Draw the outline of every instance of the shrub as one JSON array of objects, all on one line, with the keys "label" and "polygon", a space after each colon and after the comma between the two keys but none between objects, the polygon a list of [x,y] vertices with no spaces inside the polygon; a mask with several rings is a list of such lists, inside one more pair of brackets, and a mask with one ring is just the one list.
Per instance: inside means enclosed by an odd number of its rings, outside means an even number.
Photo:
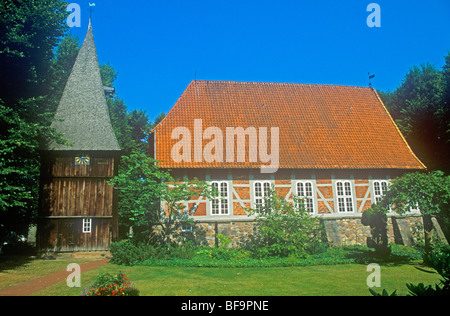
[{"label": "shrub", "polygon": [[[442,278],[439,284],[431,285],[426,285],[423,283],[415,284],[409,283],[405,284],[409,291],[409,296],[450,296],[450,246],[445,244],[437,244],[432,248],[431,252],[424,254],[423,259],[425,265],[434,269]],[[381,295],[370,289],[371,294],[375,296],[388,296],[388,295],[385,289]],[[427,273],[435,273],[435,272],[419,269]],[[395,296],[396,291],[390,295]]]},{"label": "shrub", "polygon": [[436,284],[433,289],[432,285],[427,286],[422,283],[416,285],[412,284],[406,284],[406,285],[410,292],[410,295],[415,296],[450,296],[450,246],[446,245],[438,245],[433,248],[431,252],[424,255],[424,263],[428,266],[436,270],[438,274],[442,277],[440,284]]},{"label": "shrub", "polygon": [[84,291],[80,294],[83,296],[139,296],[139,290],[136,289],[134,283],[130,282],[125,274],[120,273],[115,276],[108,273],[103,273],[98,275],[94,282],[92,282],[90,286],[84,288]]},{"label": "shrub", "polygon": [[264,202],[264,206],[257,210],[250,210],[252,214],[256,214],[256,232],[252,238],[248,243],[248,247],[257,258],[271,257],[275,256],[282,257],[296,256],[297,257],[304,257],[313,252],[320,243],[320,220],[314,217],[305,209],[303,200],[295,197],[293,203],[289,203],[283,198],[278,196],[273,188],[271,192]]},{"label": "shrub", "polygon": [[371,208],[363,212],[361,222],[363,225],[370,226],[371,230],[372,237],[367,239],[367,246],[371,248],[375,249],[376,254],[382,257],[386,257],[390,255],[391,251],[390,247],[388,246],[387,227],[387,216],[383,208],[376,204],[374,204]]},{"label": "shrub", "polygon": [[301,258],[294,256],[283,257],[283,258],[278,257],[256,258],[252,257],[250,252],[242,249],[229,249],[225,251],[221,251],[217,248],[203,248],[197,252],[197,255],[191,259],[181,259],[175,258],[168,260],[149,259],[139,264],[149,266],[165,266],[188,267],[218,267],[241,268],[276,267],[304,266],[321,265],[331,265],[355,263],[355,260],[347,257],[347,252],[342,248],[334,247],[328,248],[326,252],[316,255],[307,256],[306,258]]},{"label": "shrub", "polygon": [[112,255],[111,262],[116,264],[123,265],[132,266],[149,259],[167,260],[173,258],[186,259],[190,259],[194,257],[198,248],[198,247],[193,244],[188,242],[180,245],[157,246],[141,242],[139,243],[135,243],[129,240],[123,240],[123,241],[111,243],[110,247],[111,255]]},{"label": "shrub", "polygon": [[156,254],[157,250],[152,246],[144,243],[140,243],[136,244],[128,240],[122,240],[124,241],[114,242],[110,244],[110,249],[112,257],[110,262],[117,264],[130,266],[152,257]]}]

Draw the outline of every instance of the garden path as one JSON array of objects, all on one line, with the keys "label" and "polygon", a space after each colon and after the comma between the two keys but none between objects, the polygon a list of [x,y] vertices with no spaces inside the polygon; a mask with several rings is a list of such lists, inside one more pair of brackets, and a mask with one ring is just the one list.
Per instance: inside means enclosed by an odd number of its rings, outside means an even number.
[{"label": "garden path", "polygon": [[[73,272],[71,271],[62,270],[48,275],[36,278],[35,279],[18,284],[0,291],[0,296],[27,296],[31,294],[63,281]],[[80,265],[81,271],[83,272],[97,268],[109,262],[109,259],[101,259],[93,261]]]}]

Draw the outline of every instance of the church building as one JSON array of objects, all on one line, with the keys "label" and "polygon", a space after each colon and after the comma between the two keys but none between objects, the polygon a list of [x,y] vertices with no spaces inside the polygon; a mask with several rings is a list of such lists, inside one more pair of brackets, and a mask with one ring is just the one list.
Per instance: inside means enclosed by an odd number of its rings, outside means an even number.
[{"label": "church building", "polygon": [[42,163],[37,243],[40,251],[99,251],[108,249],[110,243],[118,237],[117,191],[107,182],[117,174],[117,168],[121,150],[112,127],[101,77],[91,22],[90,22],[85,38],[63,92],[52,126],[67,142],[62,144],[52,141],[42,151]]},{"label": "church building", "polygon": [[[361,224],[362,213],[382,197],[391,180],[407,172],[427,169],[410,148],[375,90],[367,87],[309,84],[219,81],[197,81],[192,81],[167,115],[152,131],[153,153],[160,167],[171,171],[175,178],[197,178],[208,182],[216,187],[221,194],[217,199],[209,200],[205,197],[197,196],[185,202],[192,218],[206,233],[209,243],[214,245],[216,233],[230,236],[235,244],[253,232],[254,217],[248,215],[248,209],[258,209],[271,187],[288,201],[292,201],[294,195],[304,199],[307,211],[323,220],[329,240],[337,245],[348,244],[365,244],[370,234],[370,228]],[[389,215],[389,236],[391,242],[406,236],[396,236],[394,232],[399,232],[421,220],[420,213],[412,207],[408,218],[399,218],[395,212]]]}]

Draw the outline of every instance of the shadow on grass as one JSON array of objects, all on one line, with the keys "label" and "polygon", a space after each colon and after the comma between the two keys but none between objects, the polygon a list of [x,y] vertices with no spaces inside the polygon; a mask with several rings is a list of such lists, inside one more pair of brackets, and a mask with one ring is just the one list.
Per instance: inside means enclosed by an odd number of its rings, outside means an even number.
[{"label": "shadow on grass", "polygon": [[348,247],[344,246],[343,248],[346,254],[346,258],[355,260],[355,263],[362,264],[366,265],[372,263],[376,263],[381,265],[394,266],[408,264],[414,265],[422,258],[421,253],[417,250],[408,247],[404,247],[396,245],[392,245],[390,254],[380,254],[369,248],[357,247]]},{"label": "shadow on grass", "polygon": [[37,253],[35,248],[25,243],[19,243],[15,244],[9,245],[2,247],[0,257],[0,272],[4,272],[6,270],[12,270],[27,264],[31,262],[35,257]]},{"label": "shadow on grass", "polygon": [[19,255],[8,255],[3,256],[0,256],[0,272],[4,272],[8,270],[13,270],[18,268],[29,263],[34,260],[34,258],[29,256]]}]

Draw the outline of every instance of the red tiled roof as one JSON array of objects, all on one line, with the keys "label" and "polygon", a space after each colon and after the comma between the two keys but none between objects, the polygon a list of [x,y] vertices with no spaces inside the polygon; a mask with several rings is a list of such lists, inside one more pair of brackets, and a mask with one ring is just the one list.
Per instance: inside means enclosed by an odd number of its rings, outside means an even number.
[{"label": "red tiled roof", "polygon": [[[247,153],[246,162],[204,162],[194,162],[194,119],[202,119],[203,130],[212,126],[220,128],[224,134],[224,161],[225,159],[225,135],[226,127],[267,127],[269,136],[271,127],[279,127],[279,168],[326,169],[422,169],[426,168],[413,153],[384,106],[375,90],[371,88],[347,86],[302,84],[217,81],[192,81],[163,121],[154,128],[156,158],[162,168],[259,168],[262,164],[249,162]],[[171,156],[172,146],[180,140],[171,138],[172,130],[177,127],[188,127],[192,136],[192,162],[174,162]],[[204,147],[210,140],[203,140]],[[270,150],[270,140],[268,144]]]}]

